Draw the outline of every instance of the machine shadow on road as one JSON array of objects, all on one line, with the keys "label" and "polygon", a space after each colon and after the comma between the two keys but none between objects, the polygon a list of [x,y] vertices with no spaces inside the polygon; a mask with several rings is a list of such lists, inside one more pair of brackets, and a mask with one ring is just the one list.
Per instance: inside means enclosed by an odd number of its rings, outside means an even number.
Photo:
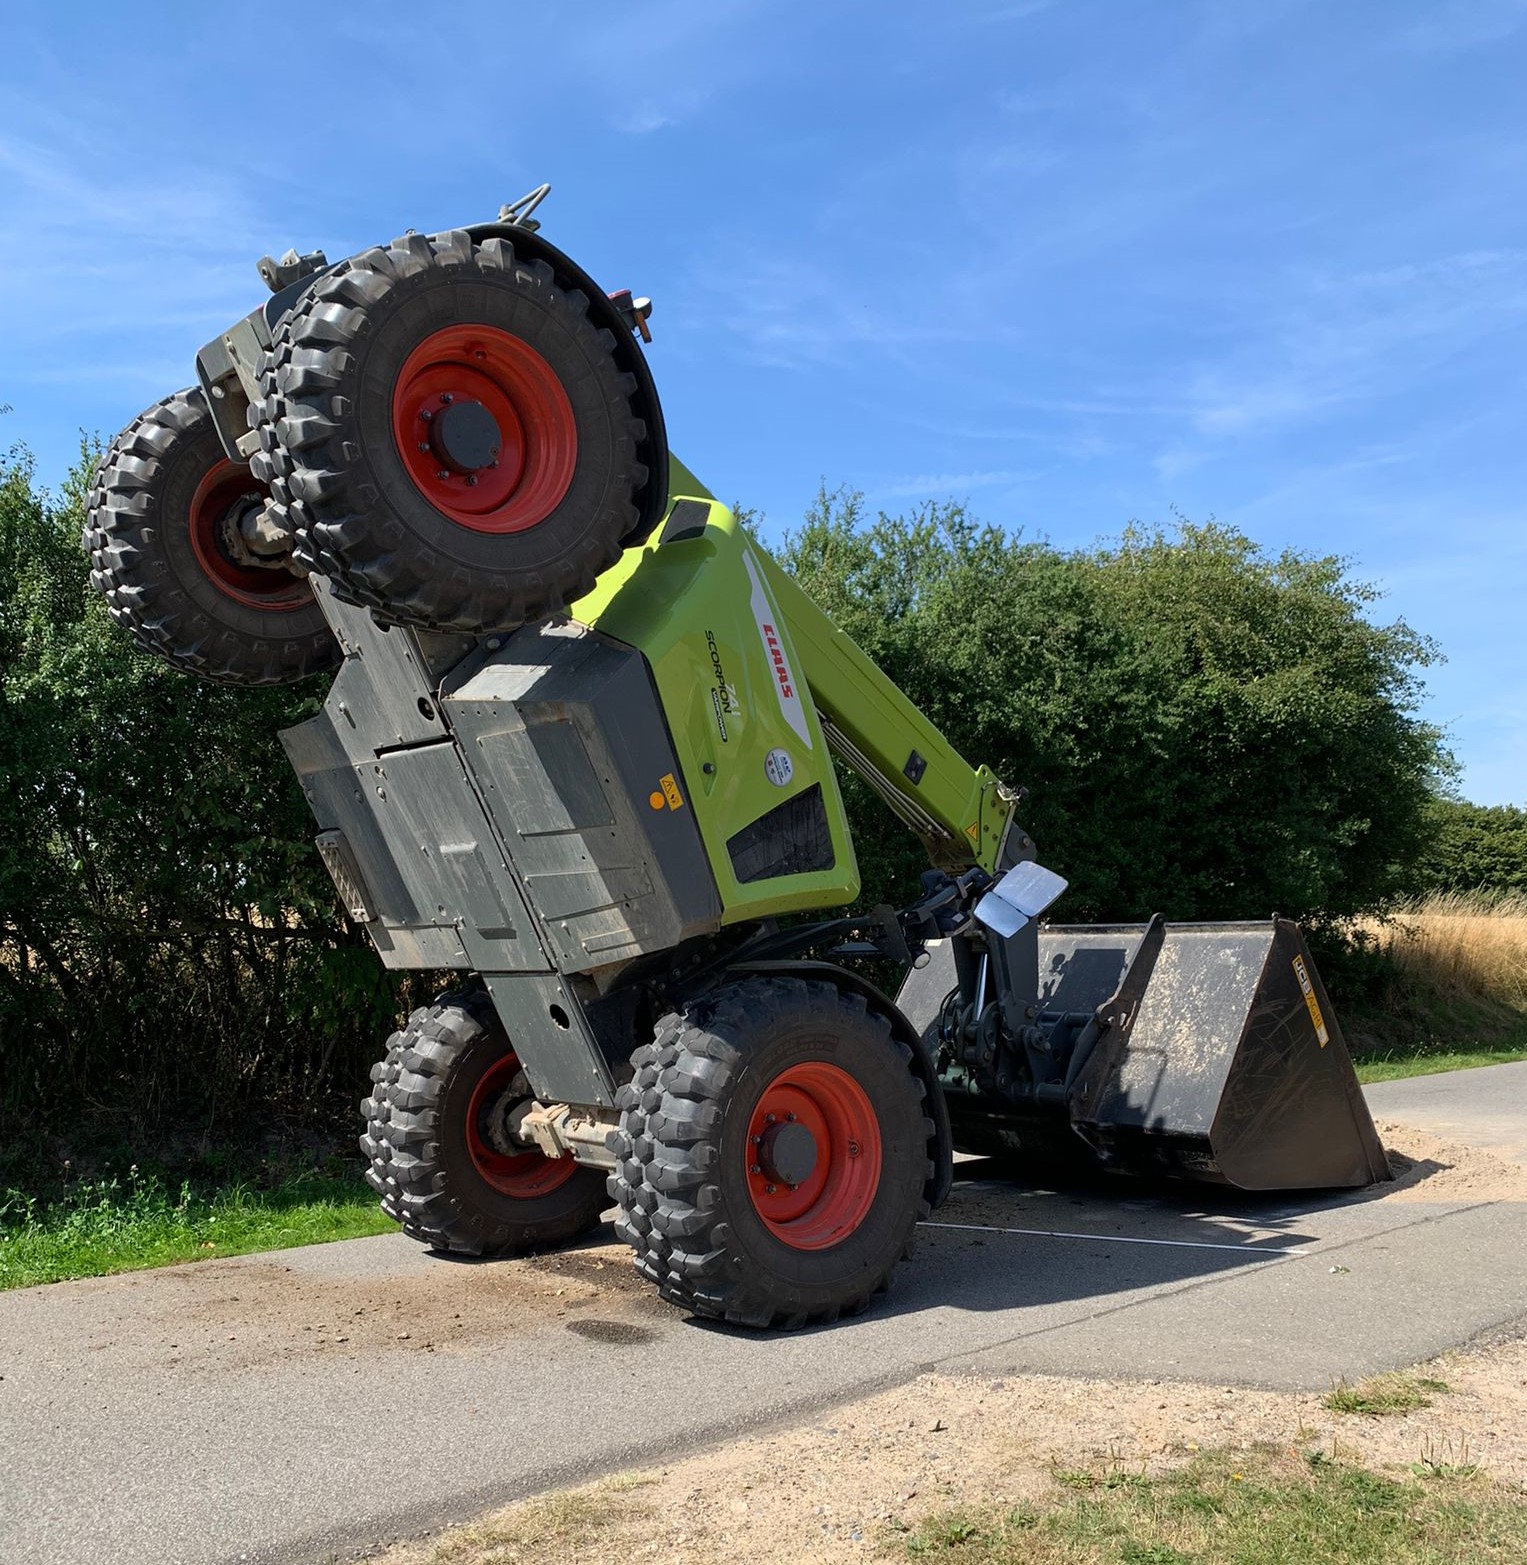
[{"label": "machine shadow on road", "polygon": [[[1303,1255],[1325,1237],[1322,1215],[1379,1201],[1420,1185],[1446,1166],[1429,1160],[1397,1159],[1397,1180],[1359,1190],[1254,1193],[1223,1186],[1111,1176],[1083,1163],[1058,1174],[1053,1161],[1040,1169],[1009,1160],[961,1159],[949,1199],[920,1230],[913,1261],[898,1271],[892,1289],[859,1319],[865,1324],[935,1308],[982,1312],[1078,1305],[1090,1313],[1135,1302],[1139,1297]],[[811,1331],[854,1329],[854,1321]],[[731,1330],[711,1323],[691,1322],[708,1330]]]},{"label": "machine shadow on road", "polygon": [[[1446,1168],[1437,1162],[1396,1157],[1396,1180],[1359,1190],[1254,1193],[1223,1186],[1113,1176],[1088,1163],[1027,1165],[1016,1159],[961,1158],[949,1198],[921,1229],[912,1263],[899,1269],[890,1293],[876,1299],[858,1323],[866,1324],[937,1307],[976,1312],[1077,1305],[1090,1309],[1124,1305],[1141,1296],[1297,1256],[1328,1237],[1321,1216],[1409,1191]],[[610,1292],[610,1301],[662,1321],[669,1313],[613,1255],[612,1234],[603,1226],[584,1241],[519,1263],[581,1277]],[[466,1269],[495,1269],[504,1263],[454,1255],[433,1257]],[[730,1335],[743,1329],[688,1316],[688,1327]],[[807,1329],[806,1334],[856,1328],[854,1321]]]}]

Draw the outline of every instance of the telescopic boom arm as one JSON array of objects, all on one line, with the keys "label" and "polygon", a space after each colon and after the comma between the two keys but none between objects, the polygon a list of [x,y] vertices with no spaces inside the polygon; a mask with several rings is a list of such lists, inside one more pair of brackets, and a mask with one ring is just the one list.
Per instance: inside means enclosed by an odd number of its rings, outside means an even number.
[{"label": "telescopic boom arm", "polygon": [[752,548],[764,568],[769,589],[787,625],[829,745],[835,754],[880,795],[889,809],[924,841],[934,867],[956,871],[975,865],[995,874],[1002,858],[1018,797],[987,767],[972,768],[935,726],[755,541]]}]

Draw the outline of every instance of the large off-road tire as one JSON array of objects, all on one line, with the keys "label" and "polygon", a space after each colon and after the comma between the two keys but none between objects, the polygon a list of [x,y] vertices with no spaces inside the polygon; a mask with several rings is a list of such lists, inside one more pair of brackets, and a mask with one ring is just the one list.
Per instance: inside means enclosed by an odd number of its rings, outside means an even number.
[{"label": "large off-road tire", "polygon": [[637,378],[619,367],[616,336],[592,322],[585,293],[558,285],[547,261],[519,259],[508,240],[455,233],[409,235],[347,260],[319,278],[279,324],[264,365],[264,404],[251,410],[278,501],[287,508],[299,561],[329,579],[336,594],[398,624],[469,633],[505,628],[555,613],[590,588],[640,525],[637,498],[651,476],[637,451],[647,429],[636,409]]},{"label": "large off-road tire", "polygon": [[96,469],[82,542],[91,559],[91,582],[105,599],[112,618],[130,632],[141,649],[158,654],[176,667],[225,684],[266,685],[290,682],[337,666],[341,655],[305,576],[290,569],[253,566],[237,559],[233,527],[241,509],[264,502],[269,494],[247,468],[226,458],[201,390],[178,392],[144,412],[111,443]]},{"label": "large off-road tire", "polygon": [[887,1283],[895,1263],[909,1254],[933,1171],[934,1124],[925,1111],[925,1087],[913,1070],[911,1052],[860,996],[820,981],[756,976],[730,984],[660,1022],[654,1042],[635,1051],[635,1079],[621,1091],[622,1124],[615,1141],[619,1161],[608,1187],[621,1209],[616,1229],[634,1249],[637,1268],[671,1301],[698,1314],[747,1326],[792,1328],[857,1312]]},{"label": "large off-road tire", "polygon": [[504,1255],[568,1242],[595,1226],[607,1202],[602,1171],[515,1147],[504,1138],[501,1119],[511,1104],[532,1095],[489,997],[480,991],[449,993],[412,1013],[405,1027],[390,1036],[386,1057],[372,1069],[373,1091],[360,1107],[368,1126],[359,1143],[369,1160],[368,1181],[380,1194],[382,1208],[409,1236],[438,1250],[475,1255]]}]

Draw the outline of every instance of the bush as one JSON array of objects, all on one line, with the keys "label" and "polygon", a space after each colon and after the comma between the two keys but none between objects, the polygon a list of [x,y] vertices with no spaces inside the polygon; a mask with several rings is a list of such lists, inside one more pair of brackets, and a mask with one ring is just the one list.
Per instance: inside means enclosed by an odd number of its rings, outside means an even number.
[{"label": "bush", "polygon": [[[1401,622],[1375,625],[1367,616],[1377,596],[1337,558],[1265,553],[1231,528],[1183,524],[1172,533],[1133,530],[1114,544],[1069,553],[974,523],[960,506],[927,505],[910,517],[865,520],[857,496],[824,493],[782,557],[806,588],[968,756],[1032,791],[1023,813],[1045,859],[1073,886],[1057,915],[1090,920],[1144,917],[1157,910],[1178,919],[1285,916],[1325,922],[1379,907],[1410,887],[1408,866],[1426,839],[1429,806],[1449,764],[1437,730],[1414,715],[1432,645]],[[861,789],[850,800],[869,898],[895,900],[917,866],[917,849]]]},{"label": "bush", "polygon": [[314,827],[276,736],[279,728],[314,710],[322,686],[237,691],[188,678],[134,651],[91,588],[79,540],[89,452],[59,498],[40,491],[25,453],[13,452],[0,467],[0,1124],[8,1140],[90,1114],[131,1124],[136,1134],[189,1114],[220,1127],[240,1104],[310,1106],[340,1085],[357,1092],[397,1007],[397,995],[359,934],[343,925],[311,841]]}]

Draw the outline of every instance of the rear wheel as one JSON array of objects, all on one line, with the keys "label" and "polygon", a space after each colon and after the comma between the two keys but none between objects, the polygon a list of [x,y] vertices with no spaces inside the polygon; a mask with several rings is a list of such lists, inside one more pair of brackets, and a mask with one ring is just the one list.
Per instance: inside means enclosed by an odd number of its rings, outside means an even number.
[{"label": "rear wheel", "polygon": [[635,1250],[637,1268],[671,1301],[702,1315],[757,1327],[793,1327],[858,1311],[887,1283],[891,1270],[910,1250],[932,1172],[934,1127],[924,1110],[925,1088],[912,1069],[911,1051],[893,1037],[887,1019],[867,1009],[863,998],[827,983],[759,977],[734,983],[660,1023],[656,1040],[634,1054],[635,1078],[622,1092],[617,1170],[608,1187],[622,1209],[616,1228]]},{"label": "rear wheel", "polygon": [[647,433],[636,376],[621,368],[617,338],[591,321],[587,295],[559,284],[547,261],[521,259],[503,237],[477,242],[461,231],[431,236],[409,235],[349,259],[321,277],[279,325],[264,370],[265,404],[254,411],[279,504],[295,530],[296,556],[346,599],[369,607],[384,621],[473,634],[551,615],[588,590],[640,526],[639,498],[651,477],[639,453]]},{"label": "rear wheel", "polygon": [[261,557],[250,547],[244,523],[264,506],[270,494],[248,467],[226,458],[201,390],[177,393],[144,412],[110,444],[96,470],[82,542],[91,558],[91,582],[104,597],[112,617],[131,633],[138,645],[182,669],[225,684],[265,685],[289,682],[337,666],[341,655],[306,578],[279,557]]},{"label": "rear wheel", "polygon": [[373,1093],[360,1105],[368,1126],[359,1143],[369,1160],[368,1180],[380,1194],[382,1207],[410,1236],[439,1250],[478,1255],[507,1254],[569,1241],[595,1226],[607,1202],[602,1171],[578,1165],[571,1157],[552,1159],[514,1139],[511,1116],[535,1097],[487,994],[473,992],[442,995],[433,1006],[414,1011],[405,1027],[391,1036],[386,1057],[372,1069]]}]

